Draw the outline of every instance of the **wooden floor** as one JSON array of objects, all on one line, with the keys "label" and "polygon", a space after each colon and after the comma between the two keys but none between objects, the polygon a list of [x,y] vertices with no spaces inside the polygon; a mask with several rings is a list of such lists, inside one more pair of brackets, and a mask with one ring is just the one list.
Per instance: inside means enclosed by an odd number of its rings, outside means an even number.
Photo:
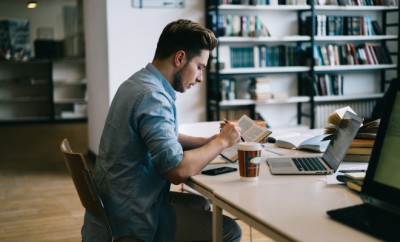
[{"label": "wooden floor", "polygon": [[[64,137],[68,137],[74,150],[83,152],[87,152],[87,128],[85,123],[70,123],[66,124],[3,125],[0,127],[0,242],[40,242],[53,241],[76,242],[81,241],[80,230],[82,223],[84,211],[81,205],[72,182],[68,174],[58,146]],[[250,227],[239,221],[243,232],[243,241],[250,241]],[[253,229],[252,234],[252,241],[272,241]]]}]

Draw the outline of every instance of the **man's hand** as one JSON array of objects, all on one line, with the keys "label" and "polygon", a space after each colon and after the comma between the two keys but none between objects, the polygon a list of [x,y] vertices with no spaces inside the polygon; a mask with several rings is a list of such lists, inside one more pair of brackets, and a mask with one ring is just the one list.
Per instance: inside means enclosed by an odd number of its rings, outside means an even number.
[{"label": "man's hand", "polygon": [[227,122],[224,126],[219,135],[217,138],[221,139],[221,140],[225,145],[226,143],[226,147],[229,147],[233,145],[239,141],[241,136],[241,131],[240,127],[236,124],[229,122]]}]

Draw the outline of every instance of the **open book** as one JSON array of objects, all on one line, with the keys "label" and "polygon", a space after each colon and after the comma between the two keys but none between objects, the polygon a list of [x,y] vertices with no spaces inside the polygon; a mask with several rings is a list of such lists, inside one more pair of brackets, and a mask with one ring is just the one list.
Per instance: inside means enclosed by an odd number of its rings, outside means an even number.
[{"label": "open book", "polygon": [[[242,131],[241,135],[244,141],[249,142],[260,142],[272,133],[266,127],[258,125],[256,122],[246,115],[244,115],[238,120],[238,124]],[[228,160],[232,162],[236,161],[238,158],[237,148],[237,144],[234,145],[226,149],[221,152],[221,156]]]},{"label": "open book", "polygon": [[309,134],[305,133],[295,132],[296,133],[291,133],[284,135],[275,137],[276,140],[275,145],[279,147],[291,149],[301,149],[308,150],[316,152],[324,152],[329,144],[329,140],[324,140],[324,139],[326,135],[322,134],[317,135],[315,134]]},{"label": "open book", "polygon": [[[373,120],[365,122],[364,122],[358,131],[355,137],[355,139],[370,139],[374,140],[376,137],[377,131],[380,123],[380,119],[375,119],[377,120]],[[325,133],[328,134],[333,134],[337,128],[338,125],[341,119],[346,111],[349,111],[355,114],[356,114],[355,111],[348,106],[338,109],[331,113],[327,120],[328,124],[325,128]]]},{"label": "open book", "polygon": [[334,110],[328,117],[327,120],[328,124],[325,128],[325,133],[328,134],[333,134],[336,130],[340,122],[346,111],[349,111],[355,114],[356,114],[354,110],[349,106],[345,106],[345,107]]}]

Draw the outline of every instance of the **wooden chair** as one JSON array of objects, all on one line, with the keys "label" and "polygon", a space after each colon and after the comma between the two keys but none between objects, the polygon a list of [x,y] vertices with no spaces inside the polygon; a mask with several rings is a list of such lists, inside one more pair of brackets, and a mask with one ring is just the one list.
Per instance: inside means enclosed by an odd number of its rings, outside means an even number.
[{"label": "wooden chair", "polygon": [[83,207],[88,210],[92,212],[100,214],[109,233],[109,241],[113,242],[114,240],[113,235],[109,221],[102,201],[97,191],[94,183],[92,174],[89,163],[85,159],[82,153],[77,153],[73,152],[67,139],[65,139],[60,143],[60,148],[64,158],[67,167],[73,181],[79,197]]}]

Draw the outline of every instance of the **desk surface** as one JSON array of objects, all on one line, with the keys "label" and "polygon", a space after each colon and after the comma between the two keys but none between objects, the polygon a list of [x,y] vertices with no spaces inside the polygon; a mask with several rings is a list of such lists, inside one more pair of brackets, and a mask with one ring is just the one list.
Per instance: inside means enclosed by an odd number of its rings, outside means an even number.
[{"label": "desk surface", "polygon": [[374,238],[338,223],[329,218],[325,211],[337,208],[360,204],[361,200],[357,193],[349,190],[345,185],[327,184],[324,175],[288,175],[281,176],[271,175],[267,166],[264,161],[260,170],[260,177],[258,182],[242,182],[237,172],[215,176],[195,175],[187,184],[198,191],[206,195],[212,194],[218,206],[270,236],[270,229],[279,235],[274,239],[281,240],[322,241],[375,241]]},{"label": "desk surface", "polygon": [[[358,194],[350,190],[345,185],[327,184],[327,175],[271,175],[265,159],[276,155],[264,150],[262,154],[263,159],[261,164],[259,182],[241,182],[238,171],[217,176],[208,176],[200,174],[194,176],[185,183],[207,197],[218,207],[229,212],[255,228],[276,240],[289,241],[299,240],[304,241],[376,241],[376,239],[332,220],[327,216],[326,211],[337,208],[360,204],[361,200]],[[195,128],[193,133],[186,129],[183,133],[201,136],[207,136],[215,133],[218,122],[212,122],[185,126],[189,128]],[[341,168],[353,166],[358,163],[343,162]],[[238,166],[230,163],[223,165]],[[289,149],[285,152],[294,152]]]}]

